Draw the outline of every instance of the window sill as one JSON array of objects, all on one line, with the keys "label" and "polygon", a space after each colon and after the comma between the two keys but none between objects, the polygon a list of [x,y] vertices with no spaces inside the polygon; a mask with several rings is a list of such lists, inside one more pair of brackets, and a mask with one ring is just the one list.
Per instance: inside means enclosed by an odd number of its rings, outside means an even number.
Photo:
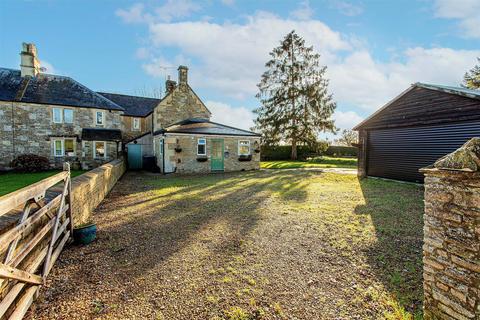
[{"label": "window sill", "polygon": [[238,159],[238,161],[251,161],[252,159],[252,155],[240,155]]}]

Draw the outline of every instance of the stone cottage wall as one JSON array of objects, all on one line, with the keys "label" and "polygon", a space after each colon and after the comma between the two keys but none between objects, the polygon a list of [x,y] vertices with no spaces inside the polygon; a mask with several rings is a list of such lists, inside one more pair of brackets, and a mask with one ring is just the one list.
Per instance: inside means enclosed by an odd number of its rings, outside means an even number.
[{"label": "stone cottage wall", "polygon": [[123,127],[122,132],[122,138],[125,143],[143,134],[152,130],[152,113],[146,117],[138,117],[140,120],[140,130],[134,130],[132,129],[133,117],[129,116],[122,116],[122,122]]},{"label": "stone cottage wall", "polygon": [[[65,161],[74,162],[76,158],[81,158],[84,151],[80,142],[76,140],[74,157],[65,157],[57,158],[53,156],[51,140],[52,137],[70,137],[81,138],[81,133],[83,128],[91,128],[95,127],[94,116],[94,112],[99,109],[62,106],[55,106],[29,103],[7,102],[0,102],[0,167],[8,167],[11,161],[20,154],[31,153],[47,157],[54,163],[62,163]],[[52,111],[54,107],[73,109],[73,124],[55,124],[52,120]],[[101,128],[122,129],[121,116],[122,112],[118,111],[100,110],[105,112],[105,125]],[[101,162],[103,163],[111,160],[110,157]]]},{"label": "stone cottage wall", "polygon": [[[224,171],[258,170],[260,167],[260,153],[254,153],[254,142],[259,140],[259,138],[229,137],[194,136],[180,135],[169,135],[165,140],[165,161],[170,161],[177,169],[176,173],[206,173],[211,172],[211,139],[224,139],[224,150],[228,155],[224,160]],[[238,161],[238,140],[250,140],[252,159],[251,161]],[[197,161],[197,138],[207,138],[207,161],[203,162]],[[177,145],[181,147],[182,151],[178,153],[174,150]],[[161,168],[161,163],[158,164]]]},{"label": "stone cottage wall", "polygon": [[174,123],[191,118],[201,118],[210,119],[210,113],[193,91],[187,84],[182,84],[175,88],[173,92],[166,96],[154,110],[154,131],[164,128]]},{"label": "stone cottage wall", "polygon": [[[480,319],[480,170],[470,171],[465,171],[465,159],[471,156],[472,165],[477,166],[475,163],[478,159],[474,152],[463,149],[460,153],[455,152],[452,161],[447,157],[436,163],[433,168],[427,168],[422,170],[425,174],[425,190],[424,245],[423,249],[424,259],[424,319]],[[480,143],[476,149],[480,150]]]}]

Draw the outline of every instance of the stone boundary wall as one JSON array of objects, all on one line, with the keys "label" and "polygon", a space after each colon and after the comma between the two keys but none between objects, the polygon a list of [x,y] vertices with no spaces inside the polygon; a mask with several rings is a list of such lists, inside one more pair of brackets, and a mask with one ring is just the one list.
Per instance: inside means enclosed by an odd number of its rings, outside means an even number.
[{"label": "stone boundary wall", "polygon": [[126,162],[122,159],[117,159],[85,173],[72,179],[73,212],[74,226],[77,226],[85,223],[89,221],[93,211],[107,195],[126,170]]},{"label": "stone boundary wall", "polygon": [[[433,167],[420,170],[425,174],[425,202],[423,259],[424,265],[424,319],[456,319],[460,320],[471,319],[480,319],[480,161],[476,152],[480,151],[480,138],[471,141],[455,152],[437,161]],[[472,142],[476,145],[472,150]]]}]

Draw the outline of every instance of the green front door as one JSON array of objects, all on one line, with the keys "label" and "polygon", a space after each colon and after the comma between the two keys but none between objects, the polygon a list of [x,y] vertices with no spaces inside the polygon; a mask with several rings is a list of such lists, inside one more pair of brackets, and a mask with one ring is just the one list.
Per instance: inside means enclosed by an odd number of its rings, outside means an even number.
[{"label": "green front door", "polygon": [[222,139],[212,139],[211,142],[211,170],[214,171],[223,171],[224,169],[224,140]]}]

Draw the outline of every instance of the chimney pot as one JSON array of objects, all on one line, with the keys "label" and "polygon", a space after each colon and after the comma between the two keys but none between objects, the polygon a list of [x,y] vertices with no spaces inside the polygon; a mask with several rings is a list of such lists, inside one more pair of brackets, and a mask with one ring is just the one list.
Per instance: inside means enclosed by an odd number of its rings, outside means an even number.
[{"label": "chimney pot", "polygon": [[172,80],[170,80],[170,76],[168,76],[166,81],[165,84],[166,94],[168,94],[172,92],[176,87],[176,82]]}]

